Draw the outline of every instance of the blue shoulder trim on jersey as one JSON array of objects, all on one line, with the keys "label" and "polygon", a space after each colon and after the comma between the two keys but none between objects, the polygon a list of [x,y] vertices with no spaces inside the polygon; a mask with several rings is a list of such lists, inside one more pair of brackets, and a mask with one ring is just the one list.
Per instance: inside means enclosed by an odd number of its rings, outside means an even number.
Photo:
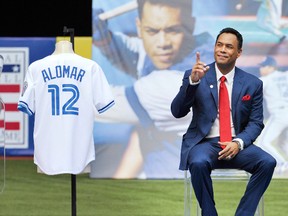
[{"label": "blue shoulder trim on jersey", "polygon": [[114,105],[115,103],[114,99],[113,102],[112,100],[109,104],[102,108],[98,110],[99,113],[103,113],[104,112]]},{"label": "blue shoulder trim on jersey", "polygon": [[18,107],[18,110],[27,114],[30,116],[34,115],[33,114],[33,112],[31,111],[26,103],[22,101],[19,101],[18,104],[17,109]]},{"label": "blue shoulder trim on jersey", "polygon": [[129,104],[134,111],[138,118],[139,118],[140,122],[142,125],[147,127],[148,126],[154,125],[153,122],[153,121],[150,117],[148,113],[141,104],[135,91],[133,86],[129,87],[127,87],[125,88],[125,92],[127,99],[129,103]]}]

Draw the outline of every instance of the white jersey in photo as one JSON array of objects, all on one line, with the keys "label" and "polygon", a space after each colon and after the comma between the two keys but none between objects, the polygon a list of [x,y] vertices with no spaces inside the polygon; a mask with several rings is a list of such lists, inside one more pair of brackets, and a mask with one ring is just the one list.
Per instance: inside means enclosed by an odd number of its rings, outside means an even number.
[{"label": "white jersey in photo", "polygon": [[34,162],[42,172],[49,175],[62,174],[66,173],[73,174],[80,174],[90,162],[95,159],[95,154],[93,136],[93,123],[97,112],[102,113],[111,107],[114,103],[114,99],[106,78],[101,68],[96,62],[73,53],[62,53],[48,56],[33,63],[29,66],[26,75],[22,93],[19,99],[18,106],[19,110],[30,115],[35,115],[34,130]]}]

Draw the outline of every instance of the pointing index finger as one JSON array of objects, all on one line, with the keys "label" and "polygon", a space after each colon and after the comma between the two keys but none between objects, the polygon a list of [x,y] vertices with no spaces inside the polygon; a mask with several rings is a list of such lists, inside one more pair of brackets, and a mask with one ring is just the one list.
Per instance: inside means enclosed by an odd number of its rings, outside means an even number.
[{"label": "pointing index finger", "polygon": [[196,63],[199,63],[200,61],[200,53],[198,52],[196,52]]}]

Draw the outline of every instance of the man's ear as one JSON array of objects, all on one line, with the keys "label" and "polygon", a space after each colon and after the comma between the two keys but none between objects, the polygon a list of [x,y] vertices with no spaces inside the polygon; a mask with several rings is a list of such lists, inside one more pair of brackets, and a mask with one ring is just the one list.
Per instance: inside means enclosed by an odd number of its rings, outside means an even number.
[{"label": "man's ear", "polygon": [[195,22],[195,17],[192,17],[188,16],[190,17],[185,17],[184,21],[183,21],[185,29],[186,29],[188,33],[193,34],[195,28],[195,24],[196,20]]},{"label": "man's ear", "polygon": [[191,33],[193,33],[195,28],[196,23],[195,25],[196,20],[195,22],[195,17],[191,17],[191,22],[190,20],[191,24]]},{"label": "man's ear", "polygon": [[141,37],[141,21],[137,16],[136,21],[137,34],[140,39]]},{"label": "man's ear", "polygon": [[238,51],[237,58],[241,56],[242,52],[242,49],[238,49]]}]

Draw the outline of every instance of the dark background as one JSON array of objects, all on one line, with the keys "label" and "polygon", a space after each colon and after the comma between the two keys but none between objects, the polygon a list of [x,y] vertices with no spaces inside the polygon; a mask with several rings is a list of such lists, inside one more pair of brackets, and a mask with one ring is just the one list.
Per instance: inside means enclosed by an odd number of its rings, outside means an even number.
[{"label": "dark background", "polygon": [[[0,21],[1,19],[0,37],[47,37],[62,36],[64,26],[75,29],[75,36],[92,36],[92,20],[91,16],[92,10],[92,0],[1,0],[0,5]],[[248,0],[244,0],[243,9],[238,12],[235,9],[235,5],[241,1],[239,0],[226,0],[227,7],[228,11],[235,15],[252,15],[244,13],[247,11],[251,11],[255,14],[259,6],[260,2]],[[283,16],[288,16],[288,4],[283,3]],[[213,14],[217,16],[217,10],[221,10],[221,4],[218,8],[214,9]],[[249,6],[249,10],[245,9]],[[250,10],[252,6],[253,10]]]},{"label": "dark background", "polygon": [[75,36],[92,36],[92,31],[91,16],[92,0],[19,0],[1,0],[0,7],[0,18],[1,22],[0,37],[44,37],[63,36],[63,27],[74,28]]}]

